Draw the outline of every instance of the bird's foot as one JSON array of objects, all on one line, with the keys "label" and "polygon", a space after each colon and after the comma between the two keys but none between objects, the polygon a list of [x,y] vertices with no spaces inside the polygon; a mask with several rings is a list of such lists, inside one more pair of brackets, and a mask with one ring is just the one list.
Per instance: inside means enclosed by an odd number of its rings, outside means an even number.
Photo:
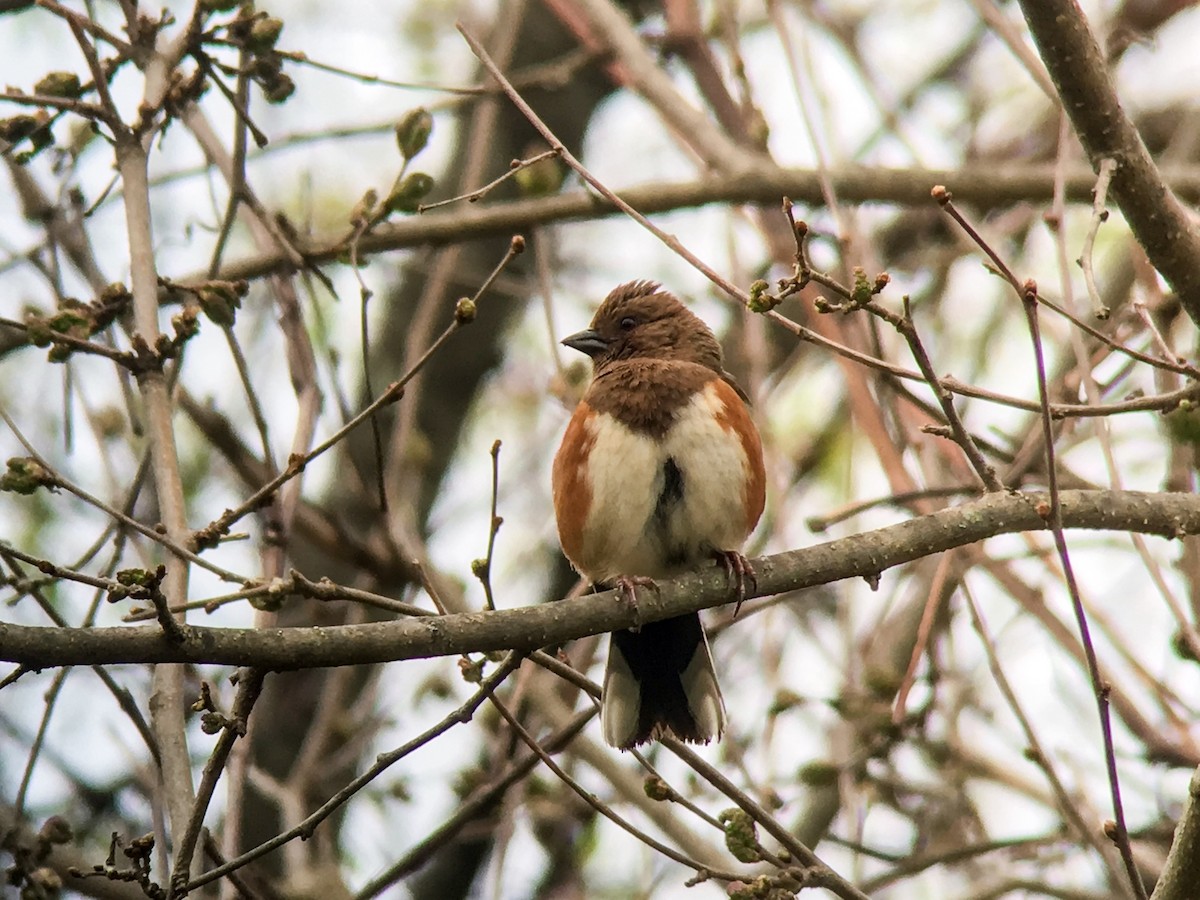
[{"label": "bird's foot", "polygon": [[[652,578],[644,576],[621,576],[616,579],[616,585],[625,600],[640,619],[639,608],[636,591],[638,586],[651,588],[657,592],[659,587],[656,581]],[[640,629],[640,620],[636,625],[628,629],[636,634]]]},{"label": "bird's foot", "polygon": [[740,552],[732,550],[714,551],[714,553],[719,565],[724,569],[731,583],[731,591],[736,602],[734,613],[734,618],[736,618],[747,596],[747,589],[754,590],[757,586],[756,575],[749,561]]}]

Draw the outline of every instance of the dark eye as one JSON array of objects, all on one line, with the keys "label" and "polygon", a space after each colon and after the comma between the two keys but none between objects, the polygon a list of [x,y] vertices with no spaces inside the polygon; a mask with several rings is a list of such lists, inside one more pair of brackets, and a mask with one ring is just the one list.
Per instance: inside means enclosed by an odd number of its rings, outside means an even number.
[{"label": "dark eye", "polygon": [[623,317],[619,324],[621,329],[625,331],[631,330],[636,324],[636,319],[630,316]]}]

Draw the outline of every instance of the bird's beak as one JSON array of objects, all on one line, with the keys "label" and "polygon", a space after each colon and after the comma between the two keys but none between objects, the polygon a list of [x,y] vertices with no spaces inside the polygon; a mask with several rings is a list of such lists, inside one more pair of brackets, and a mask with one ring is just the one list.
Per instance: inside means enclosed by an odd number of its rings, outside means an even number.
[{"label": "bird's beak", "polygon": [[568,336],[561,341],[563,345],[581,352],[591,357],[595,357],[608,349],[609,344],[599,333],[591,329],[587,329]]}]

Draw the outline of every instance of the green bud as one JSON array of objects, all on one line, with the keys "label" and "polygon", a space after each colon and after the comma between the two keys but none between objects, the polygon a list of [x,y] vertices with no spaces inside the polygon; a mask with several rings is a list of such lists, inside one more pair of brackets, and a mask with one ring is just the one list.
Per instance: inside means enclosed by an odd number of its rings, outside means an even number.
[{"label": "green bud", "polygon": [[195,293],[201,308],[210,321],[222,326],[233,326],[236,316],[236,310],[241,306],[241,298],[231,282],[214,281],[207,283]]},{"label": "green bud", "polygon": [[62,308],[46,321],[50,330],[58,334],[63,334],[84,339],[91,335],[91,318],[86,313],[85,309],[75,306]]},{"label": "green bud", "polygon": [[774,309],[781,301],[769,292],[769,285],[767,281],[759,279],[752,283],[749,290],[749,298],[748,307],[750,311],[757,313],[764,313]]},{"label": "green bud", "polygon": [[1189,643],[1185,638],[1182,632],[1177,630],[1172,637],[1171,642],[1172,648],[1176,655],[1185,660],[1192,662],[1199,662]]},{"label": "green bud", "polygon": [[251,27],[246,42],[247,48],[255,52],[260,53],[273,49],[279,37],[284,26],[282,20],[272,17],[256,19]]},{"label": "green bud", "polygon": [[99,297],[100,300],[106,304],[111,303],[128,302],[132,297],[131,293],[125,284],[121,282],[112,282],[104,288]]},{"label": "green bud", "polygon": [[80,81],[77,75],[71,72],[57,71],[48,74],[35,84],[34,91],[38,95],[67,98],[71,99],[78,98],[82,92]]},{"label": "green bud", "polygon": [[240,0],[200,0],[199,5],[201,10],[207,12],[223,12],[232,10],[239,5]]},{"label": "green bud", "polygon": [[[461,298],[456,302],[454,314],[455,322],[460,325],[464,325],[469,324],[475,320],[477,312],[477,308],[475,302],[469,298]],[[485,562],[480,559],[475,562]]]},{"label": "green bud", "polygon": [[136,568],[131,568],[118,571],[115,575],[115,580],[122,585],[129,586],[146,587],[155,583],[155,574],[146,569]]},{"label": "green bud", "polygon": [[747,813],[737,808],[730,808],[720,813],[717,818],[724,828],[726,847],[739,862],[752,863],[762,860],[759,851],[755,823]]},{"label": "green bud", "polygon": [[782,689],[776,694],[769,711],[772,716],[782,713],[799,706],[803,705],[805,701],[803,697],[790,689]]},{"label": "green bud", "polygon": [[281,104],[295,92],[296,87],[294,82],[287,74],[279,73],[268,82],[262,84],[265,99],[271,104]]},{"label": "green bud", "polygon": [[395,127],[395,133],[398,146],[403,157],[406,161],[411,160],[425,148],[431,135],[433,124],[433,117],[425,108],[419,107],[408,112]]},{"label": "green bud", "polygon": [[21,114],[8,118],[0,120],[0,139],[10,143],[16,143],[31,135],[40,128],[43,123],[36,116],[25,114]]},{"label": "green bud", "polygon": [[257,594],[249,598],[250,605],[255,609],[261,611],[274,612],[280,610],[283,606],[289,595],[285,593],[277,593],[273,591],[266,594]]},{"label": "green bud", "polygon": [[874,292],[872,289],[872,283],[868,280],[864,269],[860,267],[855,267],[853,271],[854,283],[851,293],[851,301],[856,306],[861,306],[869,303]]},{"label": "green bud", "polygon": [[644,779],[643,788],[645,795],[650,799],[659,802],[667,801],[675,799],[677,795],[675,791],[659,776],[649,776]]},{"label": "green bud", "polygon": [[385,202],[387,210],[391,212],[416,212],[422,199],[431,191],[434,185],[434,179],[425,173],[415,172],[406,176],[395,185],[391,193]]},{"label": "green bud", "polygon": [[0,491],[7,491],[25,495],[33,494],[39,487],[55,488],[55,480],[49,471],[36,460],[30,457],[15,457],[7,460],[7,470],[0,478]]},{"label": "green bud", "polygon": [[378,201],[378,193],[373,189],[368,189],[352,209],[349,218],[350,224],[357,229],[366,223],[370,218]]},{"label": "green bud", "polygon": [[269,82],[282,72],[283,58],[279,53],[269,52],[255,57],[249,64],[247,68],[247,73],[251,78],[264,82]]},{"label": "green bud", "polygon": [[26,334],[30,343],[37,347],[46,347],[50,345],[53,339],[53,332],[45,319],[32,312],[27,315],[25,322]]},{"label": "green bud", "polygon": [[23,165],[27,163],[37,155],[40,151],[53,144],[53,134],[50,128],[44,127],[40,127],[30,135],[29,139],[31,147],[30,150],[24,152],[17,155],[16,160],[18,164]]},{"label": "green bud", "polygon": [[197,309],[193,306],[187,306],[179,313],[172,317],[171,321],[177,340],[182,341],[190,339],[199,333],[199,324],[197,320]]}]

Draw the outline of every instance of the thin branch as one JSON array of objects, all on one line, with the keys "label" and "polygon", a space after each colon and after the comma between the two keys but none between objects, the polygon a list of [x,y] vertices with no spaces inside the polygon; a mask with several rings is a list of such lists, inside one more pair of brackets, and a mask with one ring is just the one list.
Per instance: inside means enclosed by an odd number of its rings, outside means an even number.
[{"label": "thin branch", "polygon": [[[531,752],[461,802],[455,812],[441,824],[428,833],[402,857],[360,889],[353,900],[370,900],[407,875],[415,871],[430,859],[436,850],[445,845],[467,825],[487,814],[512,786],[525,779],[540,761],[540,756]],[[564,748],[596,715],[597,709],[593,707],[582,711],[556,732],[542,742],[546,752],[555,753]]]},{"label": "thin branch", "polygon": [[1051,530],[1076,619],[1097,704],[1103,739],[1107,771],[1115,819],[1113,838],[1119,850],[1135,895],[1140,900],[1145,900],[1146,892],[1134,860],[1125,821],[1109,712],[1109,686],[1100,671],[1087,620],[1076,582],[1065,537],[1054,447],[1054,430],[1048,407],[1049,399],[1042,345],[1038,324],[1036,285],[1031,281],[1026,284],[1022,298],[1034,350],[1040,400],[1043,406],[1042,424],[1049,492],[1049,501],[1044,514]]},{"label": "thin branch", "polygon": [[238,674],[238,688],[232,708],[210,757],[203,770],[186,831],[177,842],[170,890],[171,896],[186,884],[206,811],[236,740],[245,736],[251,711],[261,692],[266,673],[257,669],[243,669]]},{"label": "thin branch", "polygon": [[336,431],[332,436],[304,455],[291,458],[283,471],[256,491],[239,506],[224,513],[196,534],[201,543],[213,542],[226,533],[233,524],[252,511],[265,504],[279,487],[297,476],[315,459],[343,440],[346,435],[384,406],[401,398],[405,385],[413,379],[453,334],[473,321],[475,304],[509,262],[524,250],[524,240],[518,236],[513,238],[505,255],[472,297],[460,305],[452,322],[400,379],[392,383],[371,403]]},{"label": "thin branch", "polygon": [[558,156],[558,152],[552,149],[540,153],[526,159],[513,159],[510,163],[509,168],[501,175],[481,187],[465,193],[428,204],[418,205],[417,212],[422,214],[429,210],[465,201],[471,203],[477,202],[497,187],[523,170],[541,162]]},{"label": "thin branch", "polygon": [[1096,238],[1102,224],[1109,218],[1106,206],[1108,190],[1114,173],[1117,168],[1117,162],[1110,157],[1100,160],[1089,227],[1084,239],[1081,255],[1078,261],[1083,273],[1087,292],[1092,304],[1092,314],[1099,319],[1107,319],[1110,313],[1100,294],[1095,277],[1093,253]]},{"label": "thin branch", "polygon": [[847,900],[869,900],[866,894],[839,876],[808,848],[786,829],[760,804],[739,788],[718,768],[709,763],[686,745],[674,738],[667,738],[662,743],[697,773],[728,797],[783,846],[802,865],[808,868],[814,886],[818,885]]},{"label": "thin branch", "polygon": [[53,469],[25,438],[4,408],[0,405],[0,421],[4,422],[29,454],[52,475],[54,487],[60,487],[102,512],[121,525],[128,528],[161,545],[174,555],[206,569],[224,581],[235,583],[245,583],[245,578],[210,562],[165,535],[133,518],[129,514],[110,505],[67,479]]},{"label": "thin branch", "polygon": [[705,877],[711,877],[727,882],[738,880],[743,877],[736,873],[715,871],[645,833],[617,814],[607,804],[602,802],[562,768],[549,753],[508,708],[505,704],[493,695],[488,699],[518,736],[546,767],[592,809],[651,849],[668,858],[700,873]]},{"label": "thin branch", "polygon": [[1075,831],[1077,838],[1094,846],[1113,876],[1121,873],[1114,859],[1110,863],[1111,849],[1102,844],[1094,827],[1088,824],[1057,773],[1049,757],[1038,738],[1031,722],[1025,713],[1001,665],[993,639],[989,632],[981,610],[969,588],[964,583],[962,590],[973,628],[980,638],[993,679],[1018,723],[1027,744],[1025,756],[1042,770],[1065,819]]},{"label": "thin branch", "polygon": [[310,838],[317,826],[390,766],[447,731],[455,725],[469,722],[475,711],[484,701],[521,663],[523,655],[513,651],[464,703],[438,722],[417,736],[391,751],[379,755],[372,766],[348,784],[297,825],[224,864],[206,872],[185,885],[181,890],[188,893],[217,880],[299,837]]},{"label": "thin branch", "polygon": [[496,537],[503,521],[498,515],[499,471],[499,460],[501,441],[497,439],[493,444],[490,454],[492,462],[491,503],[487,546],[485,558],[472,562],[472,571],[481,582],[484,589],[487,609],[495,611],[495,605],[491,581],[491,573]]},{"label": "thin branch", "polygon": [[[460,23],[457,27],[473,52],[487,70],[500,84],[505,94],[551,147],[580,177],[606,200],[650,232],[674,252],[703,274],[724,292],[744,305],[749,303],[749,295],[731,282],[687,248],[676,237],[657,226],[593,175],[566,147],[533,110],[507,79],[479,41]],[[731,159],[725,168],[731,176],[746,170],[746,161],[750,156],[730,142],[729,146],[737,159],[736,165]],[[712,151],[723,159],[727,154],[726,139],[717,132],[719,138]],[[700,115],[692,109],[685,116]],[[596,7],[604,7],[610,4],[600,3]],[[708,134],[713,129],[700,129]]]}]

